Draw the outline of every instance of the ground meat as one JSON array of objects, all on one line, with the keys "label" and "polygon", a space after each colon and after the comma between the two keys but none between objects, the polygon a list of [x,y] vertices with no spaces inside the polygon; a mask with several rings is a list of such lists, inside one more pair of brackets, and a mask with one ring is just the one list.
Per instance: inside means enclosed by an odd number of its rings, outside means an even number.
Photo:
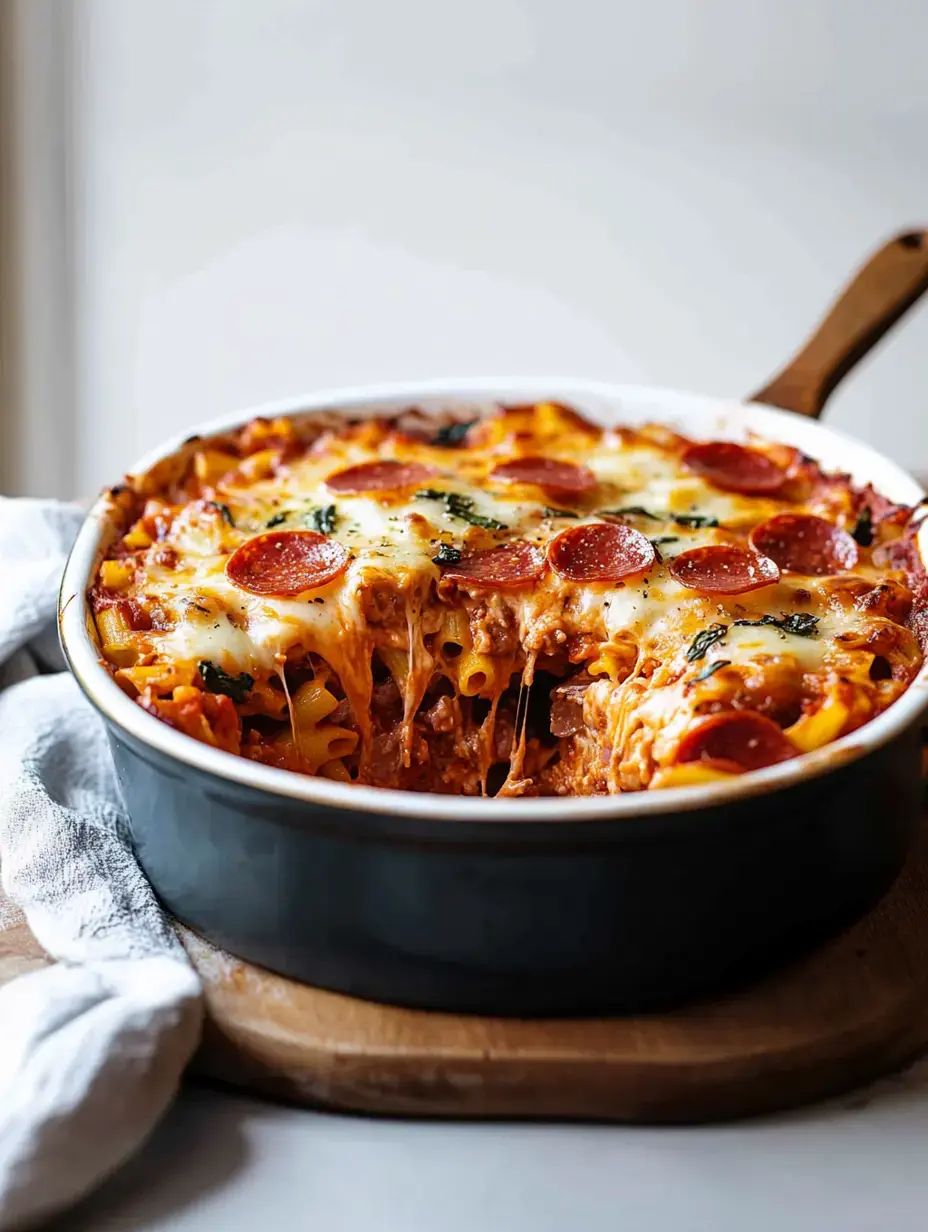
[{"label": "ground meat", "polygon": [[459,725],[460,715],[455,702],[449,696],[441,696],[423,716],[435,732],[446,733],[453,731]]},{"label": "ground meat", "polygon": [[561,629],[554,629],[546,632],[541,639],[540,648],[541,653],[549,660],[559,659],[563,660],[568,658],[568,635]]},{"label": "ground meat", "polygon": [[401,724],[395,724],[390,730],[384,731],[374,737],[371,747],[370,769],[372,782],[379,785],[392,785],[395,781],[400,767],[400,748],[402,733]]},{"label": "ground meat", "polygon": [[576,664],[586,662],[593,658],[602,638],[597,635],[589,632],[569,635],[567,639],[566,646],[568,661],[572,664]]},{"label": "ground meat", "polygon": [[582,678],[576,678],[558,685],[551,691],[550,728],[552,734],[560,738],[573,735],[583,727],[583,696],[593,678],[583,674]]},{"label": "ground meat", "polygon": [[402,714],[402,706],[399,690],[393,677],[389,677],[374,685],[371,704],[372,714],[383,722],[387,719]]},{"label": "ground meat", "polygon": [[494,758],[497,762],[508,762],[511,758],[515,734],[515,714],[509,707],[499,709],[497,713],[493,732]]},{"label": "ground meat", "polygon": [[551,733],[559,738],[567,737],[575,734],[583,726],[583,709],[582,694],[571,693],[563,694],[552,700],[550,726]]},{"label": "ground meat", "polygon": [[470,626],[475,650],[479,653],[499,656],[513,654],[519,646],[518,630],[513,612],[494,597],[486,603],[480,603],[473,610],[470,617]]},{"label": "ground meat", "polygon": [[[508,702],[504,702],[495,715],[493,723],[493,761],[509,761],[513,752],[513,745],[515,741],[515,712]],[[473,749],[474,763],[479,760],[478,749],[477,728],[473,732]]]},{"label": "ground meat", "polygon": [[400,625],[405,627],[406,621],[403,600],[392,585],[374,583],[362,587],[360,593],[362,609],[369,624],[381,626]]}]

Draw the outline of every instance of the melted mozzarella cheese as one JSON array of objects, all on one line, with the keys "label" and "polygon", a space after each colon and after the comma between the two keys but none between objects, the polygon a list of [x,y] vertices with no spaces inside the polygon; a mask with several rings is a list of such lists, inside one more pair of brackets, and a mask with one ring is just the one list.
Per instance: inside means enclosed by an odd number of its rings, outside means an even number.
[{"label": "melted mozzarella cheese", "polygon": [[[358,438],[334,436],[264,479],[228,476],[217,485],[214,508],[194,500],[178,512],[164,542],[153,548],[134,589],[144,606],[158,605],[165,617],[145,636],[145,651],[166,662],[215,662],[228,671],[276,673],[291,650],[318,654],[333,667],[357,712],[369,710],[372,642],[364,596],[380,585],[398,595],[412,663],[414,643],[428,671],[420,682],[422,692],[433,662],[422,646],[422,612],[449,602],[434,593],[441,571],[434,559],[442,543],[465,553],[523,539],[545,551],[555,536],[622,508],[628,521],[655,544],[658,556],[647,573],[614,584],[569,582],[547,569],[531,588],[487,588],[514,619],[524,657],[531,662],[549,642],[558,647],[575,634],[590,640],[588,666],[600,653],[599,641],[639,651],[631,676],[597,680],[583,702],[607,715],[613,746],[624,748],[636,729],[649,726],[656,751],[671,749],[696,711],[703,686],[697,678],[722,660],[741,670],[788,657],[802,672],[820,672],[844,652],[835,638],[862,630],[866,618],[853,608],[829,603],[828,579],[785,577],[779,584],[734,596],[703,595],[673,580],[667,567],[680,552],[717,543],[745,544],[749,528],[785,509],[803,508],[774,498],[724,492],[681,468],[677,450],[644,439],[607,434],[592,451],[587,439],[519,443],[519,452],[543,454],[592,469],[600,485],[595,492],[574,497],[522,484],[507,487],[489,477],[512,443],[444,450],[371,433]],[[270,530],[319,529],[321,511],[332,511],[331,536],[351,554],[347,569],[333,581],[292,598],[255,595],[233,584],[225,565],[237,547]],[[435,470],[420,492],[345,494],[329,491],[325,478],[344,468],[393,456],[424,462]],[[815,635],[804,637],[770,625],[738,626],[737,620],[782,619],[784,612],[817,617]],[[692,659],[694,638],[712,627],[725,625],[724,634]],[[176,568],[158,566],[156,549],[166,545],[178,554]],[[880,572],[866,557],[853,572],[869,581],[879,581]],[[446,498],[427,491],[458,495],[458,514]],[[720,525],[687,525],[687,519],[715,521]]]},{"label": "melted mozzarella cheese", "polygon": [[[475,517],[504,524],[497,533],[456,516],[442,497],[408,494],[399,499],[391,494],[332,494],[324,484],[328,474],[381,456],[370,444],[336,440],[328,452],[304,454],[275,478],[228,485],[221,495],[236,525],[233,531],[215,517],[205,520],[191,505],[175,519],[169,541],[184,559],[178,571],[149,570],[145,589],[169,609],[176,623],[169,632],[151,637],[159,654],[186,659],[218,658],[242,669],[269,666],[296,643],[324,652],[359,615],[356,595],[363,583],[383,579],[402,589],[413,580],[429,582],[440,575],[433,559],[442,541],[466,549],[520,537],[543,547],[565,529],[599,521],[592,509],[570,520],[545,516],[570,500],[539,491],[537,500],[520,499],[499,486],[464,477],[480,469],[470,450],[445,454],[425,488],[464,496]],[[737,628],[737,617],[796,609],[791,596],[765,590],[775,601],[758,612],[752,596],[736,596],[725,601],[696,595],[670,578],[665,565],[681,552],[730,539],[728,531],[776,512],[778,502],[717,491],[700,477],[682,472],[676,456],[651,443],[629,444],[613,439],[590,455],[575,459],[592,469],[610,496],[618,494],[619,508],[640,508],[650,513],[627,515],[653,541],[664,563],[656,563],[646,575],[614,585],[575,585],[570,620],[580,630],[592,623],[612,639],[635,636],[644,652],[675,661],[683,671],[691,638],[714,622],[731,626],[723,641],[713,646],[707,662],[723,657],[740,664],[771,654],[791,653],[809,670],[821,665],[832,637],[855,626],[854,618],[822,620],[816,638],[802,638],[771,627]],[[334,537],[352,553],[352,562],[343,577],[303,598],[287,599],[250,595],[227,578],[220,546],[230,548],[272,527],[283,530],[311,526],[313,511],[335,506]],[[548,576],[528,595],[510,596],[521,630],[530,629],[557,597],[563,602],[564,583]],[[216,618],[204,616],[183,602],[192,592],[213,597],[218,607]],[[722,527],[680,525],[675,516],[715,519]],[[485,474],[496,461],[490,458],[482,468]]]},{"label": "melted mozzarella cheese", "polygon": [[[762,657],[788,655],[796,659],[805,670],[817,671],[827,659],[837,623],[833,619],[822,618],[814,637],[801,636],[771,626],[745,627],[732,624],[724,637],[707,652],[705,662],[725,660],[731,663],[745,665],[753,663]],[[845,627],[856,627],[856,622],[851,619]]]},{"label": "melted mozzarella cheese", "polygon": [[601,481],[614,485],[622,494],[622,506],[640,505],[654,512],[668,512],[672,514],[699,514],[733,526],[741,524],[747,515],[752,521],[761,520],[777,509],[773,502],[754,499],[750,502],[737,495],[719,491],[698,476],[682,472],[678,459],[654,447],[626,447],[589,458],[587,464]]}]

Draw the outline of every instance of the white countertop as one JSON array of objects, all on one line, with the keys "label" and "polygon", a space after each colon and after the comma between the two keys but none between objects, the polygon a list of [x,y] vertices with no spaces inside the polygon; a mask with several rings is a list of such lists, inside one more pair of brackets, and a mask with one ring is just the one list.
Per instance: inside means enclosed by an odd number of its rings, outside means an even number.
[{"label": "white countertop", "polygon": [[321,1232],[596,1232],[870,1232],[903,1232],[928,1227],[928,1061],[903,1078],[806,1112],[731,1125],[694,1128],[630,1128],[617,1126],[389,1121],[309,1112],[263,1104],[210,1089],[189,1088],[141,1155],[95,1197],[60,1225],[61,1232],[236,1232],[317,1229]]}]

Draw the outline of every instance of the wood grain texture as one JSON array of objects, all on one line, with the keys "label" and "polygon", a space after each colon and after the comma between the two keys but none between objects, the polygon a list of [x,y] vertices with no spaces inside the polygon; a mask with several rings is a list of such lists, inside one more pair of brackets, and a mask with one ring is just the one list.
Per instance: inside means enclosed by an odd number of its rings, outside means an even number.
[{"label": "wood grain texture", "polygon": [[0,987],[17,976],[46,965],[50,961],[32,935],[27,926],[16,913],[5,910],[6,903],[0,890]]},{"label": "wood grain texture", "polygon": [[749,990],[666,1015],[623,1019],[540,1021],[469,1018],[383,1007],[296,985],[215,954],[198,937],[183,935],[188,951],[206,979],[210,1022],[207,1045],[198,1062],[202,1073],[294,1101],[385,1114],[470,1117],[567,1117],[659,1122],[700,1121],[741,1116],[800,1104],[864,1083],[897,1068],[928,1046],[928,829],[901,878],[882,904],[856,927],[812,955]]},{"label": "wood grain texture", "polygon": [[[811,955],[750,988],[669,1014],[627,1019],[523,1021],[433,1014],[381,1006],[296,984],[226,956],[184,929],[180,936],[204,981],[209,1019],[194,1071],[210,1078],[296,1103],[381,1114],[425,1116],[572,1118],[654,1122],[695,1122],[736,1117],[792,1107],[861,1085],[899,1068],[928,1047],[928,824],[903,873],[885,900],[854,928]],[[0,937],[0,983],[47,960],[23,925],[15,925]]]},{"label": "wood grain texture", "polygon": [[928,289],[928,230],[915,228],[894,237],[870,257],[841,292],[806,344],[776,376],[753,395],[750,400],[769,404],[812,417],[818,417],[830,395],[841,380]]}]

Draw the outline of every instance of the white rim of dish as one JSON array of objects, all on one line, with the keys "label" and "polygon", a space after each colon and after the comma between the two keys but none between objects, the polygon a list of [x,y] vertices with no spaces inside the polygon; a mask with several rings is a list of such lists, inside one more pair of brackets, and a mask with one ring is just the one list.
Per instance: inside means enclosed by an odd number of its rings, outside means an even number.
[{"label": "white rim of dish", "polygon": [[[59,623],[64,653],[78,682],[103,715],[136,740],[167,757],[230,782],[310,804],[432,820],[573,822],[617,819],[695,810],[765,794],[817,777],[881,747],[914,723],[928,702],[928,659],[905,694],[874,720],[821,750],[724,782],[608,796],[519,798],[459,797],[339,783],[273,768],[212,748],[166,726],[125,695],[102,665],[89,630],[92,622],[87,593],[109,522],[105,492],[91,509],[77,537],[63,576],[59,605]],[[189,429],[144,456],[128,473],[139,474],[182,446],[193,435],[205,436],[241,425],[254,417],[317,412],[323,410],[364,413],[391,403],[396,407],[423,402],[550,400],[578,403],[634,404],[639,410],[638,421],[651,417],[692,431],[694,418],[737,440],[752,432],[804,448],[830,469],[847,469],[857,481],[869,481],[893,499],[915,505],[925,492],[903,468],[864,444],[809,419],[776,408],[655,387],[621,385],[570,378],[533,376],[405,382],[326,390],[235,411]]]}]

